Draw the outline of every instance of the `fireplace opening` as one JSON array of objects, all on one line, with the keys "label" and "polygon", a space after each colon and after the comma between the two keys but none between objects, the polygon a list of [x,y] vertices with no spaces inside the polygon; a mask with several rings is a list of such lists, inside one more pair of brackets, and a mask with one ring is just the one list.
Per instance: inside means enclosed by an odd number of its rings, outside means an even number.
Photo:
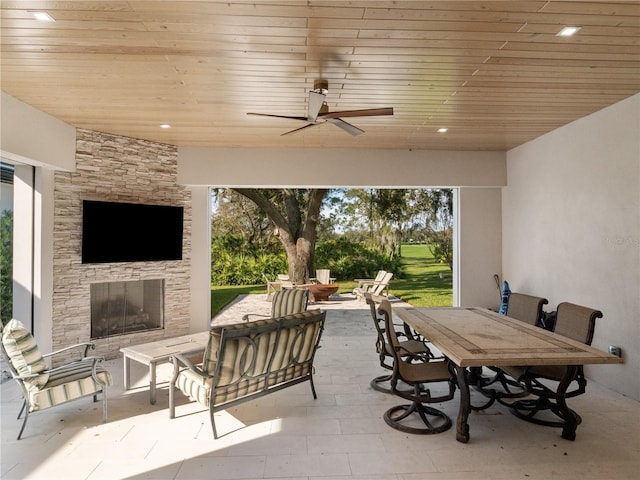
[{"label": "fireplace opening", "polygon": [[123,281],[90,284],[91,325],[91,339],[96,339],[160,329],[164,328],[164,279],[153,279],[151,280]]}]

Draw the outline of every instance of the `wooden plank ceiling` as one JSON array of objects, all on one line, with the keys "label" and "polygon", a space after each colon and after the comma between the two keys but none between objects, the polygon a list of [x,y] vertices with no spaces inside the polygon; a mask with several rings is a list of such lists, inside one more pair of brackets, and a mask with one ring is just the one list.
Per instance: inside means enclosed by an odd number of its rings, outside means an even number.
[{"label": "wooden plank ceiling", "polygon": [[[93,1],[3,0],[1,14],[1,90],[74,126],[172,144],[208,146],[436,149],[463,150],[507,150],[640,91],[640,2],[574,1],[284,1]],[[285,137],[280,134],[303,125],[300,121],[245,115],[248,111],[305,117],[309,91],[320,77],[329,81],[327,103],[330,111],[385,107],[394,107],[394,116],[347,118],[367,133],[354,137],[327,122]],[[570,38],[555,35],[568,24],[582,29]],[[55,22],[43,22],[32,18],[35,11],[47,11]],[[171,124],[171,129],[160,129],[159,124]],[[436,133],[441,126],[449,129],[446,133]]]}]

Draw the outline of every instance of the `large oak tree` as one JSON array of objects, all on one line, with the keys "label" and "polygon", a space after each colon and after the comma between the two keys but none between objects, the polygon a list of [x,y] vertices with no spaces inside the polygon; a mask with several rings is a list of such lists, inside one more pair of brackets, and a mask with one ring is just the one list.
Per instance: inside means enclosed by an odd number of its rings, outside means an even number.
[{"label": "large oak tree", "polygon": [[329,189],[294,189],[290,188],[276,189],[260,189],[234,188],[233,190],[255,203],[267,216],[275,227],[275,234],[284,247],[288,260],[289,269],[288,273],[291,280],[300,283],[307,282],[314,267],[314,253],[317,234],[317,225],[320,218],[320,211],[324,197]]}]

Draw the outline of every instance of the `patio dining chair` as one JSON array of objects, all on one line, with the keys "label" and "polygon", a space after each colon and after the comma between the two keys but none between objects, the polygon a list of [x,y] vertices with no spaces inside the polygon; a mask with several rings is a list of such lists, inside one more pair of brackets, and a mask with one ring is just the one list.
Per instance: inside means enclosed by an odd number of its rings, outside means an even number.
[{"label": "patio dining chair", "polygon": [[[370,311],[377,334],[376,343],[376,351],[378,354],[381,367],[390,371],[393,371],[393,359],[394,357],[391,346],[388,342],[385,333],[385,328],[384,318],[377,315],[377,308],[376,299],[381,300],[380,296],[375,298],[369,293],[364,294],[367,303],[370,307]],[[408,325],[403,322],[402,324],[394,324],[397,337],[400,338],[399,343],[401,348],[410,352],[416,355],[420,354],[432,359],[435,358],[426,342],[418,333],[413,331]],[[383,384],[389,382],[392,377],[392,373],[382,375],[371,379],[370,386],[375,390],[387,393],[391,393],[391,387]]]},{"label": "patio dining chair", "polygon": [[[487,408],[493,404],[496,399],[520,398],[526,395],[526,391],[523,390],[521,385],[515,380],[506,375],[502,369],[495,367],[488,367],[494,374],[491,378],[478,377],[477,382],[478,389],[484,394],[489,397],[489,402],[479,407],[473,407],[478,410]],[[533,326],[539,326],[543,313],[543,306],[548,304],[548,300],[545,298],[519,293],[509,292],[505,307],[502,311],[508,316]],[[492,385],[500,385],[502,390],[488,389]]]},{"label": "patio dining chair", "polygon": [[[518,417],[536,424],[555,427],[564,427],[564,419],[557,405],[558,394],[559,388],[566,389],[563,398],[571,398],[585,393],[587,383],[582,365],[574,367],[576,373],[569,379],[565,378],[570,367],[562,365],[543,365],[524,367],[501,367],[504,372],[519,382],[526,392],[536,397],[532,399],[523,399],[510,404],[511,411]],[[557,318],[554,332],[590,346],[594,333],[596,319],[603,316],[602,311],[566,302],[558,304],[557,311]],[[574,415],[578,423],[582,422],[580,416],[574,411],[569,408],[570,414]],[[543,412],[550,412],[553,417],[545,416]],[[570,384],[563,384],[569,380]]]},{"label": "patio dining chair", "polygon": [[[107,402],[106,387],[112,385],[112,374],[102,366],[103,357],[87,356],[89,350],[95,348],[94,344],[87,342],[74,345],[46,354],[41,353],[33,337],[20,321],[13,319],[2,329],[2,353],[6,360],[14,380],[20,385],[24,401],[18,415],[19,420],[24,412],[24,419],[17,437],[20,440],[26,426],[29,414],[88,396],[93,396],[96,402],[98,394],[102,394],[103,423],[107,421]],[[67,362],[54,368],[47,365],[47,360],[53,359],[57,355],[64,354],[65,356],[56,358],[65,358],[72,351],[82,351],[80,359]]]},{"label": "patio dining chair", "polygon": [[[391,305],[387,299],[382,299],[378,311],[384,317],[386,341],[390,344],[393,357],[393,371],[390,383],[392,393],[412,403],[395,406],[387,410],[384,415],[385,422],[393,428],[406,433],[425,434],[434,434],[443,432],[449,429],[452,424],[450,417],[444,412],[426,404],[438,403],[453,399],[456,387],[455,375],[449,361],[445,359],[434,360],[428,353],[420,353],[416,354],[402,347],[393,324]],[[413,389],[405,391],[398,388],[400,382],[409,385]],[[416,413],[424,426],[415,426],[415,415]],[[440,394],[432,394],[432,389],[443,388]],[[445,384],[443,387],[436,384]]]},{"label": "patio dining chair", "polygon": [[509,296],[507,303],[506,315],[534,326],[539,326],[543,311],[543,306],[548,304],[548,300],[545,298],[519,293],[512,292]]}]

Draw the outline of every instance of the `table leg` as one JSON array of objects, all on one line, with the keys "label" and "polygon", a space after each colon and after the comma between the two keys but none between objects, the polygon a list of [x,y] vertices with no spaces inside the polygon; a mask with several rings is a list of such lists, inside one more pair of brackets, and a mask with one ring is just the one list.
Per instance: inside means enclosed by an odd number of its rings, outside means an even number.
[{"label": "table leg", "polygon": [[127,391],[130,387],[130,358],[125,354],[123,357],[123,369],[124,387]]},{"label": "table leg", "polygon": [[454,365],[457,377],[457,381],[460,392],[460,400],[459,411],[456,423],[456,440],[462,443],[467,443],[469,440],[469,434],[468,417],[471,410],[470,393],[466,370],[464,367]]},{"label": "table leg", "polygon": [[577,375],[578,367],[574,365],[572,366],[568,366],[565,375],[559,384],[556,393],[556,404],[561,416],[565,422],[563,426],[561,437],[571,441],[575,440],[577,427],[579,422],[577,415],[566,405],[566,391],[573,380]]},{"label": "table leg", "polygon": [[150,372],[150,402],[152,405],[156,403],[156,362],[151,362],[149,366]]}]

